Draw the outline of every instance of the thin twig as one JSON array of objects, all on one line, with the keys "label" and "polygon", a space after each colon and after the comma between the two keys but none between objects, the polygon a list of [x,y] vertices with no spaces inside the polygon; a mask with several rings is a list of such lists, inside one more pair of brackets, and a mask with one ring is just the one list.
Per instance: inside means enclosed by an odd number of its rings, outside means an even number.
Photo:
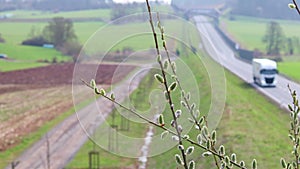
[{"label": "thin twig", "polygon": [[297,0],[293,0],[293,2],[299,15],[300,15],[300,9],[296,1]]},{"label": "thin twig", "polygon": [[[291,117],[293,125],[293,127],[291,129],[290,134],[292,134],[294,138],[292,142],[293,142],[294,146],[295,149],[298,150],[299,146],[299,142],[297,141],[299,137],[299,133],[300,134],[297,130],[299,125],[298,118],[297,119],[299,112],[298,110],[300,109],[296,93],[297,92],[293,91],[292,90],[288,84],[288,87],[290,94],[293,99],[293,106],[289,105],[289,108],[293,115]],[[299,169],[299,154],[297,150],[293,153],[295,157],[295,162],[296,164],[295,169]]]},{"label": "thin twig", "polygon": [[[186,104],[186,108],[187,108],[193,120],[195,125],[197,126],[199,131],[201,130],[201,126],[197,118],[194,114],[194,110],[191,105],[189,101],[188,97],[185,93],[184,95],[184,90],[179,79],[178,78],[176,71],[174,67],[170,66],[172,71],[173,75],[175,75],[175,80],[177,83],[180,90],[183,94],[182,95],[183,99]],[[159,13],[157,13],[157,17],[159,25],[158,26],[160,30],[161,35],[161,39],[163,42],[163,47],[165,51],[169,65],[173,64],[172,63],[168,48],[167,49],[167,44],[165,38],[163,27],[162,28],[161,23]],[[217,168],[219,169],[220,168],[219,164],[215,155],[212,156],[214,156],[214,160]],[[206,123],[207,128],[208,127],[207,122],[205,119]],[[215,150],[214,146],[213,149],[214,150]]]}]

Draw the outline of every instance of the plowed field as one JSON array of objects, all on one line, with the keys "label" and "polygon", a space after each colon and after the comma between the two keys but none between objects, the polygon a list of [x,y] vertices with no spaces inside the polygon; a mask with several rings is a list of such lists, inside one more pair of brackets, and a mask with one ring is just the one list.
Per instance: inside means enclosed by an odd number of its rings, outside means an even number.
[{"label": "plowed field", "polygon": [[[3,151],[12,146],[18,144],[22,138],[35,131],[44,124],[44,123],[53,119],[62,113],[68,111],[73,106],[72,93],[72,84],[73,80],[76,85],[83,85],[79,78],[86,80],[90,80],[91,78],[95,78],[98,84],[102,86],[109,85],[119,81],[135,68],[134,66],[102,65],[87,64],[77,65],[80,71],[74,79],[73,74],[75,65],[70,63],[66,63],[64,64],[57,64],[44,67],[8,72],[0,72],[0,151]],[[82,101],[86,99],[80,90],[75,94],[80,94],[82,96]],[[86,75],[97,70],[94,77]]]}]

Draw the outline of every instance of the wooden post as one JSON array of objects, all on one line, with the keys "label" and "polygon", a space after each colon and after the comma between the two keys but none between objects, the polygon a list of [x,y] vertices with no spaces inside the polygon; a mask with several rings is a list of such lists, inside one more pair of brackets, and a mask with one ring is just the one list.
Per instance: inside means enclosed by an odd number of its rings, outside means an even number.
[{"label": "wooden post", "polygon": [[90,151],[89,154],[89,169],[100,169],[100,155],[98,151]]},{"label": "wooden post", "polygon": [[109,134],[108,147],[109,151],[113,151],[117,152],[118,150],[118,125],[111,125],[108,132],[109,132]]},{"label": "wooden post", "polygon": [[126,117],[122,116],[121,119],[121,130],[125,131],[129,131],[129,124],[130,122]]}]

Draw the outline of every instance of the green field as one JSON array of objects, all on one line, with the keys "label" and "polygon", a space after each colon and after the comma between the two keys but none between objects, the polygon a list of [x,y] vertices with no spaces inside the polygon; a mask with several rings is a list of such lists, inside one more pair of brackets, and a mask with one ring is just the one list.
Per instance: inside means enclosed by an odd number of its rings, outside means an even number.
[{"label": "green field", "polygon": [[285,75],[292,79],[293,80],[298,81],[296,82],[300,83],[300,73],[299,75],[300,69],[300,62],[279,62],[278,64],[278,68],[281,74]]},{"label": "green field", "polygon": [[[226,18],[222,18],[222,22],[226,23],[225,24],[225,28],[226,30],[229,34],[231,36],[244,47],[251,50],[255,49],[259,49],[261,51],[265,51],[265,44],[263,44],[262,39],[266,31],[267,24],[272,20],[263,19],[247,17],[237,16],[235,16],[235,20],[230,20]],[[300,22],[298,21],[274,20],[279,23],[283,30],[286,37],[291,37],[296,36],[300,38],[299,31]]]},{"label": "green field", "polygon": [[31,68],[45,66],[49,64],[45,63],[29,62],[13,62],[2,60],[0,60],[0,72],[11,71],[15,70],[19,70]]},{"label": "green field", "polygon": [[6,53],[8,57],[8,58],[20,61],[26,61],[31,62],[41,60],[39,61],[47,60],[51,62],[54,57],[56,57],[58,61],[65,61],[70,60],[70,57],[68,56],[64,56],[59,52],[53,49],[49,49],[40,47],[26,46],[22,46],[22,45],[15,47],[17,46],[5,44],[0,44],[0,49],[1,53]]},{"label": "green field", "polygon": [[[43,28],[48,24],[45,22],[40,22],[36,23],[28,22],[3,22],[2,24],[1,22],[0,33],[1,33],[3,38],[6,40],[6,44],[14,45],[18,45],[22,43],[25,39],[29,38],[29,34],[32,28],[40,32],[44,29]],[[104,23],[102,22],[90,21],[92,22],[75,22],[74,24],[74,28],[75,32],[78,37],[79,40],[82,44],[86,42],[91,35],[104,25]]]},{"label": "green field", "polygon": [[36,67],[43,66],[47,65],[49,63],[40,63],[43,62],[47,62],[51,63],[55,58],[57,62],[66,61],[70,61],[72,57],[68,56],[64,56],[59,52],[54,49],[48,49],[39,47],[25,46],[19,45],[1,44],[0,42],[0,53],[4,53],[8,56],[9,60],[0,60],[0,71],[6,71],[17,70]]},{"label": "green field", "polygon": [[33,27],[37,30],[42,31],[43,27],[46,26],[46,23],[42,22],[42,23],[21,22],[3,22],[1,23],[0,32],[2,36],[6,41],[6,44],[15,45],[19,45],[26,39],[30,37],[28,36],[32,27]]},{"label": "green field", "polygon": [[[54,49],[48,49],[39,47],[25,46],[21,45],[22,41],[29,38],[30,31],[34,28],[38,32],[42,32],[43,28],[47,25],[47,22],[30,22],[25,20],[18,22],[1,22],[0,32],[3,38],[5,39],[5,43],[0,44],[0,53],[6,54],[14,62],[10,62],[0,61],[0,71],[5,71],[36,67],[46,65],[45,63],[37,63],[37,61],[46,61],[51,62],[55,57],[58,62],[65,61],[70,61],[73,59],[68,56],[64,56],[58,51]],[[13,16],[17,18],[23,17],[24,19],[29,18],[33,19],[38,18],[51,18],[55,16],[73,17],[79,17],[83,18],[90,17],[108,17],[110,10],[87,10],[85,11],[67,12],[57,13],[53,14],[48,12],[45,13],[36,11],[12,11]],[[88,21],[90,22],[75,22],[74,25],[75,32],[78,37],[78,39],[81,44],[85,44],[88,39],[100,28],[104,25],[104,22]],[[0,13],[0,15],[3,14],[5,13]]]},{"label": "green field", "polygon": [[[111,9],[98,9],[94,10],[75,11],[63,12],[28,11],[22,10],[0,12],[0,15],[9,15],[13,19],[22,19],[17,22],[1,22],[0,32],[2,36],[6,41],[4,44],[0,44],[0,53],[8,54],[8,57],[19,62],[11,62],[6,64],[6,62],[0,62],[0,70],[3,71],[21,69],[41,66],[46,64],[36,63],[36,61],[52,61],[55,56],[58,62],[63,61],[70,61],[71,57],[66,57],[53,49],[49,49],[25,46],[20,45],[26,38],[27,40],[32,29],[33,29],[37,32],[42,32],[43,28],[47,25],[46,21],[40,20],[37,22],[33,19],[50,19],[54,17],[77,18],[100,18],[105,22],[97,21],[74,22],[74,29],[80,43],[87,46],[86,48],[96,48],[97,52],[96,54],[103,53],[111,50],[115,51],[117,50],[121,51],[125,48],[130,48],[134,50],[142,49],[152,47],[153,44],[150,38],[147,34],[150,30],[147,23],[119,24],[108,24],[107,21],[109,21],[111,13]],[[170,6],[154,6],[153,10],[165,12],[173,12]],[[170,28],[176,27],[172,22]]]}]

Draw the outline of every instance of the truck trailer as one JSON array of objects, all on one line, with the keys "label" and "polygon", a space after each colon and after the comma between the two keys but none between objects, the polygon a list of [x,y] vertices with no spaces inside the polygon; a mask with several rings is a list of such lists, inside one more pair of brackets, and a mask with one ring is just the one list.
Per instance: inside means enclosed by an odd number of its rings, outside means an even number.
[{"label": "truck trailer", "polygon": [[276,77],[278,73],[277,67],[277,63],[275,61],[268,59],[253,59],[252,63],[253,69],[253,78],[254,82],[261,86],[266,87],[275,87],[277,82],[277,78]]}]

